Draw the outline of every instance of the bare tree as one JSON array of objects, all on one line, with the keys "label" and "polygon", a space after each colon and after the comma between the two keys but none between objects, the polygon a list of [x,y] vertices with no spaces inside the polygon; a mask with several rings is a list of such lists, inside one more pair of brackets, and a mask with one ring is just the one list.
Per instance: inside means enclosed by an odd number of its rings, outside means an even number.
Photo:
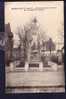
[{"label": "bare tree", "polygon": [[26,55],[26,51],[25,48],[26,50],[25,39],[25,35],[24,28],[22,27],[18,27],[17,30],[17,36],[18,34],[20,45],[19,43],[20,55],[20,65],[24,65],[25,63],[25,61],[26,57],[25,59]]},{"label": "bare tree", "polygon": [[59,33],[59,37],[61,41],[64,37],[64,23],[62,21],[60,24],[60,27],[58,31]]}]

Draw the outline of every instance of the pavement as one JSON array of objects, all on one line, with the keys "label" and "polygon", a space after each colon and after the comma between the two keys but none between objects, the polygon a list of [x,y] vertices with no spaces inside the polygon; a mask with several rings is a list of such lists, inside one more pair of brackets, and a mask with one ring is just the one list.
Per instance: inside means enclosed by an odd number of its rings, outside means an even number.
[{"label": "pavement", "polygon": [[[64,75],[63,66],[62,65],[58,66],[58,65],[52,62],[49,62],[49,65],[51,65],[51,67],[45,67],[44,66],[43,71],[40,72],[38,68],[31,68],[26,72],[24,69],[23,67],[23,69],[19,68],[16,69],[12,71],[7,71],[6,69],[6,77],[7,85],[10,85],[11,86],[13,84],[18,85],[18,83],[20,83],[19,86],[21,84],[22,86],[22,83],[24,83],[24,85],[26,84],[30,85],[30,83],[33,84],[35,84],[30,82],[38,82],[38,84],[42,84],[43,81],[44,83],[43,84],[45,85],[52,84],[50,85],[55,84],[59,84],[59,81],[61,85],[62,84],[64,83]],[[58,68],[61,68],[61,70],[58,70]],[[25,84],[24,82],[28,82],[26,83]],[[37,71],[38,72],[35,71],[36,69]],[[15,82],[14,80],[15,78]],[[12,81],[12,84],[11,83]]]},{"label": "pavement", "polygon": [[[58,69],[56,65],[58,65],[52,62],[49,62],[50,65],[51,63],[51,67],[49,68],[48,66],[47,68],[45,67],[43,71],[39,71],[38,68],[34,68],[36,69],[34,71],[32,68],[27,71],[24,71],[24,67],[21,71],[21,69],[16,69],[12,71],[6,71],[6,84],[5,82],[6,86],[7,87],[22,87],[26,86],[24,87],[29,86],[34,86],[32,87],[39,86],[46,86],[44,87],[52,86],[50,87],[55,86],[64,86],[65,84],[64,72],[63,65],[59,65],[60,70]],[[52,67],[53,65],[53,69]],[[35,71],[36,70],[38,71]]]}]

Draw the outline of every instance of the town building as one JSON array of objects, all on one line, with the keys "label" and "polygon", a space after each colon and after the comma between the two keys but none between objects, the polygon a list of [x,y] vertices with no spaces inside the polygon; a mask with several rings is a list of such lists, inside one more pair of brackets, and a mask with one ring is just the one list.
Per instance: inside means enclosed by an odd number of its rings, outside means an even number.
[{"label": "town building", "polygon": [[5,25],[5,62],[7,65],[8,67],[9,65],[12,60],[12,55],[13,43],[13,33],[11,31],[10,23],[6,24]]}]

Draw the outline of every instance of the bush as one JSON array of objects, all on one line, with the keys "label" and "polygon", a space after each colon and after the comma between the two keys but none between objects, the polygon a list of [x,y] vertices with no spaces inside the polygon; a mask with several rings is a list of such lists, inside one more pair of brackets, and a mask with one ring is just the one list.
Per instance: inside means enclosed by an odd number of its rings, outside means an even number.
[{"label": "bush", "polygon": [[63,60],[62,59],[62,54],[58,55],[60,54],[55,54],[57,55],[51,55],[51,61],[52,61],[58,64],[58,65],[62,64]]},{"label": "bush", "polygon": [[58,63],[56,62],[58,62],[57,57],[56,55],[51,55],[51,61]]}]

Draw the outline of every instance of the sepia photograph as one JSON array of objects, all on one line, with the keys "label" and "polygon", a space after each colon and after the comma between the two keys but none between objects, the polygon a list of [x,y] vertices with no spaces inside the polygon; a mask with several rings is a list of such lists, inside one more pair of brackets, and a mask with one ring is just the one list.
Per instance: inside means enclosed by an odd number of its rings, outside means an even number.
[{"label": "sepia photograph", "polygon": [[59,93],[65,92],[65,83],[64,64],[64,1],[43,1],[37,2],[32,1],[30,2],[5,2],[5,40],[4,38],[5,44],[5,48],[4,46],[5,54],[5,93],[47,93],[56,93],[61,92]]}]

